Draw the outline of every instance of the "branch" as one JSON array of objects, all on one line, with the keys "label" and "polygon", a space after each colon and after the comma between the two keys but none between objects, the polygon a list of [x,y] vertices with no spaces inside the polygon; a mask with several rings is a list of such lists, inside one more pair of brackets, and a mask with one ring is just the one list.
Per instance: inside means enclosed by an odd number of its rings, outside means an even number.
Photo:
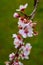
[{"label": "branch", "polygon": [[34,9],[30,15],[32,17],[29,19],[33,19],[35,15],[37,8],[39,1],[38,0],[34,0]]},{"label": "branch", "polygon": [[[34,0],[34,9],[30,15],[31,16],[29,16],[22,12],[19,13],[21,13],[28,19],[33,19],[35,15],[37,8],[37,6],[39,1],[38,0]],[[16,52],[15,55],[15,56],[12,61],[10,61],[9,65],[12,65],[14,61],[16,56],[17,56],[17,59],[19,54],[18,53],[21,46],[19,47],[18,47]]]},{"label": "branch", "polygon": [[21,47],[21,45],[18,46],[20,47],[18,47],[14,57],[12,61],[10,61],[9,65],[12,65],[15,59],[15,56],[17,60],[19,55],[19,50]]},{"label": "branch", "polygon": [[21,13],[28,19],[33,19],[35,15],[37,8],[39,1],[40,0],[34,0],[34,8],[32,12],[29,16],[22,12],[19,13]]},{"label": "branch", "polygon": [[26,19],[30,19],[32,17],[30,16],[29,16],[21,11],[20,13],[24,15]]},{"label": "branch", "polygon": [[12,61],[10,61],[9,65],[12,65],[15,59],[15,57],[18,57],[19,53],[18,55],[19,49],[18,47],[14,57]]}]

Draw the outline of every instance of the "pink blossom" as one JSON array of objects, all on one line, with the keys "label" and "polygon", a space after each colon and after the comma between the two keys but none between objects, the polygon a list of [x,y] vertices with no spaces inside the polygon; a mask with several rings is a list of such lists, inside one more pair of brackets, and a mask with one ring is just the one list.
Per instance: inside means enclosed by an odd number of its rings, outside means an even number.
[{"label": "pink blossom", "polygon": [[20,27],[25,28],[27,26],[33,27],[36,26],[36,23],[33,23],[32,20],[28,20],[22,17],[20,17],[18,22],[18,26],[22,26]]},{"label": "pink blossom", "polygon": [[33,29],[31,28],[27,29],[28,30],[24,29],[19,30],[19,34],[20,34],[24,37],[22,38],[31,37],[33,36]]},{"label": "pink blossom", "polygon": [[17,8],[16,11],[24,11],[24,9],[26,9],[28,5],[27,3],[24,5],[20,5],[18,10]]},{"label": "pink blossom", "polygon": [[30,44],[31,43],[26,43],[26,45],[23,50],[24,51],[24,55],[29,55],[30,53],[30,51],[32,47]]},{"label": "pink blossom", "polygon": [[23,51],[20,55],[20,57],[23,59],[21,60],[25,59],[29,59],[28,55],[24,55]]},{"label": "pink blossom", "polygon": [[34,35],[38,35],[38,33],[34,31],[33,31],[36,25],[36,23],[34,23],[30,20],[27,21],[27,23],[25,23],[26,19],[22,20],[21,19],[20,17],[19,20],[18,24],[19,30],[19,34],[20,34],[24,37],[22,38],[31,37]]},{"label": "pink blossom", "polygon": [[15,49],[16,48],[18,48],[20,44],[24,43],[23,42],[23,40],[20,35],[13,34],[14,40]]},{"label": "pink blossom", "polygon": [[30,20],[27,21],[27,23],[24,22],[26,19],[22,21],[19,17],[18,28],[19,26],[19,34],[21,34],[24,38],[28,37],[32,37],[34,34],[33,30],[33,26],[37,24],[36,23],[32,23],[32,21]]},{"label": "pink blossom", "polygon": [[31,24],[32,26],[32,20],[27,20],[26,18],[22,17],[20,17],[18,22],[18,26],[22,26],[20,27],[25,28],[27,26],[31,26],[32,28]]},{"label": "pink blossom", "polygon": [[19,18],[18,24],[18,28],[20,25],[23,29],[24,28],[28,25],[27,24],[25,21],[27,20],[25,18],[21,18],[23,19]]},{"label": "pink blossom", "polygon": [[9,55],[9,59],[10,61],[14,59],[15,54],[13,53]]},{"label": "pink blossom", "polygon": [[22,59],[29,59],[28,55],[30,54],[30,51],[32,47],[29,42],[28,44],[27,42],[26,46],[21,47],[22,50],[20,56]]},{"label": "pink blossom", "polygon": [[13,65],[24,65],[19,61],[14,61]]}]

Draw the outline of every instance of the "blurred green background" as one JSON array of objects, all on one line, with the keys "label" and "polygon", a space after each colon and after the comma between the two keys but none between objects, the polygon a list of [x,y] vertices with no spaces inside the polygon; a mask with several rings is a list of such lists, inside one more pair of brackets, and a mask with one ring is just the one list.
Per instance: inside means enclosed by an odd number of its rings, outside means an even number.
[{"label": "blurred green background", "polygon": [[[8,60],[8,55],[14,51],[15,53],[15,50],[13,44],[12,34],[15,33],[19,32],[18,31],[18,27],[17,24],[18,20],[13,18],[13,14],[17,8],[18,8],[20,4],[23,4],[28,3],[29,4],[26,10],[25,11],[26,14],[28,15],[32,12],[33,8],[33,0],[0,0],[0,65],[5,65],[4,62]],[[39,32],[38,36],[30,38],[25,39],[25,42],[30,42],[32,46],[31,54],[30,55],[30,59],[29,60],[25,60],[21,61],[25,64],[23,65],[43,65],[43,0],[40,0],[39,3],[36,15],[34,19],[34,21],[37,21],[37,26],[36,27],[38,32]]]}]

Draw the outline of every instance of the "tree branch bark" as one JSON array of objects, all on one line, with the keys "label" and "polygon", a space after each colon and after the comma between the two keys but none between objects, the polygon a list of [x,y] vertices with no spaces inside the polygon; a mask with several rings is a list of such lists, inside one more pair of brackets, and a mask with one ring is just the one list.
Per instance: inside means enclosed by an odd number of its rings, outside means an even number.
[{"label": "tree branch bark", "polygon": [[39,1],[40,0],[34,0],[34,9],[30,15],[32,17],[29,19],[33,19],[35,15],[37,8]]}]

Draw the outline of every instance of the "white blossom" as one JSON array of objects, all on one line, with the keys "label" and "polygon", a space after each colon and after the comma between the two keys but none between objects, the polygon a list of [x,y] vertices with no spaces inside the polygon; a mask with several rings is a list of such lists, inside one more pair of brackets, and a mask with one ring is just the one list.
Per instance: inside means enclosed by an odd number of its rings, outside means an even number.
[{"label": "white blossom", "polygon": [[25,59],[29,59],[28,55],[24,55],[23,51],[20,55],[20,57],[23,59],[21,60]]},{"label": "white blossom", "polygon": [[15,54],[13,53],[9,55],[9,59],[10,61],[14,59]]},{"label": "white blossom", "polygon": [[14,33],[12,37],[14,38],[17,37],[16,33],[15,35]]},{"label": "white blossom", "polygon": [[19,34],[20,34],[24,37],[22,38],[31,37],[33,36],[33,29],[31,28],[26,29],[28,30],[23,29],[19,30]]},{"label": "white blossom", "polygon": [[16,11],[24,11],[24,9],[26,9],[28,5],[27,3],[24,5],[20,5],[18,10],[17,8]]},{"label": "white blossom", "polygon": [[26,20],[25,18],[22,22],[21,18],[19,18],[18,27],[20,27],[19,31],[19,35],[20,33],[24,38],[28,37],[32,37],[33,35],[33,27],[32,29],[33,24],[31,20],[28,20],[26,24],[25,22]]},{"label": "white blossom", "polygon": [[32,47],[30,44],[31,43],[26,43],[26,45],[23,50],[24,51],[24,55],[29,55],[30,53],[30,51]]},{"label": "white blossom", "polygon": [[19,47],[19,45],[23,43],[23,40],[20,35],[13,34],[14,42],[15,48]]},{"label": "white blossom", "polygon": [[21,17],[20,19],[19,17],[18,26],[22,26],[20,27],[24,28],[28,25],[23,21],[27,21],[25,20],[27,19],[21,20]]},{"label": "white blossom", "polygon": [[27,36],[24,32],[23,28],[22,30],[19,30],[19,35],[20,33],[23,37],[24,38],[28,37]]},{"label": "white blossom", "polygon": [[29,59],[28,55],[30,55],[30,51],[32,47],[30,44],[31,43],[26,43],[26,46],[22,46],[21,48],[22,50],[20,56],[22,59]]},{"label": "white blossom", "polygon": [[31,28],[29,27],[33,28],[31,27],[37,23],[32,23],[32,21],[31,20],[27,20],[24,18],[23,20],[20,18],[19,17],[18,26],[20,26],[24,29],[26,27]]}]

